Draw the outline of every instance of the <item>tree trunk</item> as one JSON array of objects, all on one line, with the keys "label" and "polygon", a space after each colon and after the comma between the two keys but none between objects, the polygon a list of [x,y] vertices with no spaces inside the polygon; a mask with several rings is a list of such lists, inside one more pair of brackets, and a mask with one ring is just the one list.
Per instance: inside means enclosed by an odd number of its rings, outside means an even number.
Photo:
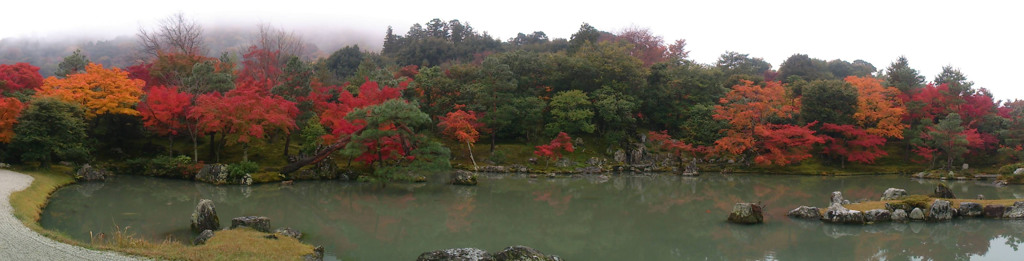
[{"label": "tree trunk", "polygon": [[215,137],[216,133],[210,133],[208,137],[209,141],[208,145],[209,149],[209,155],[208,153],[209,161],[212,162],[217,162],[216,155],[216,142]]},{"label": "tree trunk", "polygon": [[285,159],[287,160],[290,155],[289,154],[290,143],[292,134],[290,133],[285,135],[284,154]]},{"label": "tree trunk", "polygon": [[467,149],[468,149],[471,160],[473,162],[474,166],[474,171],[478,171],[478,167],[474,157],[471,145],[471,144],[467,139]]},{"label": "tree trunk", "polygon": [[494,150],[495,150],[496,142],[496,133],[491,133],[491,139],[490,150],[489,152],[493,154]]},{"label": "tree trunk", "polygon": [[173,137],[175,136],[171,135],[168,135],[169,140],[169,144],[168,148],[169,156],[172,157],[173,157]]},{"label": "tree trunk", "polygon": [[245,162],[249,161],[248,160],[248,150],[249,146],[248,143],[244,143],[243,146],[243,157],[242,161]]},{"label": "tree trunk", "polygon": [[197,139],[198,139],[197,135],[191,135],[191,137],[193,145],[193,154],[194,152],[193,162],[198,162],[198,150]]}]

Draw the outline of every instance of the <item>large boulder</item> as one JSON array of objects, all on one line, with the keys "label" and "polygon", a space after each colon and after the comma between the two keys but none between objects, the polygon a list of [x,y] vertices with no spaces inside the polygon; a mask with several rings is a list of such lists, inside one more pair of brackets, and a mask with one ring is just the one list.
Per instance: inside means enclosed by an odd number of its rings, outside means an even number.
[{"label": "large boulder", "polygon": [[888,189],[884,191],[882,196],[881,196],[880,200],[884,201],[887,200],[896,200],[901,199],[907,196],[908,196],[908,194],[906,190],[897,188],[888,188]]},{"label": "large boulder", "polygon": [[415,260],[420,261],[478,261],[483,260],[488,257],[487,252],[483,250],[474,248],[454,248],[452,249],[437,250],[423,253]]},{"label": "large boulder", "polygon": [[837,191],[835,191],[831,193],[829,205],[830,204],[843,204],[844,199],[841,192]]},{"label": "large boulder", "polygon": [[563,261],[560,257],[552,255],[546,255],[532,248],[524,246],[510,246],[498,252],[491,254],[487,260],[500,261]]},{"label": "large boulder", "polygon": [[214,236],[214,232],[208,229],[203,231],[193,240],[193,245],[201,245],[205,244],[207,240],[208,240]]},{"label": "large boulder", "polygon": [[237,217],[232,219],[232,224],[230,228],[234,229],[238,227],[248,227],[260,232],[271,233],[270,224],[270,218],[261,216],[246,216],[244,217]]},{"label": "large boulder", "polygon": [[228,182],[229,173],[227,169],[227,165],[223,164],[205,164],[195,176],[195,180],[208,183],[215,184],[227,184]]},{"label": "large boulder", "polygon": [[1024,201],[1017,201],[1007,210],[1004,216],[1005,217],[1011,219],[1024,219]]},{"label": "large boulder", "polygon": [[220,228],[219,218],[217,215],[213,201],[206,199],[201,199],[191,216],[191,227],[192,231],[198,233],[207,230],[219,230]]},{"label": "large boulder", "polygon": [[897,209],[892,212],[891,219],[894,222],[904,222],[908,221],[908,215],[906,211],[902,209]]},{"label": "large boulder", "polygon": [[932,193],[931,197],[938,198],[944,198],[953,199],[957,198],[955,196],[949,187],[942,183],[938,183],[940,184],[937,184],[933,194]]},{"label": "large boulder", "polygon": [[948,201],[939,199],[935,199],[929,209],[927,219],[933,221],[948,221],[952,219],[953,215],[953,211],[951,207],[951,203]]},{"label": "large boulder", "polygon": [[337,165],[331,157],[327,157],[310,167],[294,173],[292,174],[291,178],[295,180],[320,180],[337,179],[339,176],[339,169]]},{"label": "large boulder", "polygon": [[823,217],[823,221],[832,223],[845,224],[863,224],[866,222],[864,213],[860,211],[852,210],[843,207],[841,203],[833,203],[826,211]]},{"label": "large boulder", "polygon": [[1002,205],[986,205],[983,210],[983,213],[984,217],[991,218],[1002,218],[1004,215],[1006,211],[1006,206]]},{"label": "large boulder", "polygon": [[477,175],[471,172],[462,170],[457,170],[451,174],[449,183],[454,185],[458,185],[473,186],[477,185]]},{"label": "large boulder", "polygon": [[1024,168],[1018,168],[1014,170],[1013,174],[1015,175],[1019,175],[1024,174]]},{"label": "large boulder", "polygon": [[915,208],[910,212],[909,216],[910,220],[920,221],[925,219],[924,211],[919,208]]},{"label": "large boulder", "polygon": [[887,222],[892,220],[890,211],[885,209],[873,209],[865,212],[864,216],[866,222]]},{"label": "large boulder", "polygon": [[274,231],[277,234],[279,234],[297,239],[301,239],[303,237],[303,233],[298,230],[288,227],[284,227],[286,228],[279,228]]},{"label": "large boulder", "polygon": [[981,204],[973,202],[961,202],[959,206],[959,214],[964,217],[977,217],[982,216],[984,210]]},{"label": "large boulder", "polygon": [[794,218],[807,219],[821,219],[822,216],[820,211],[817,207],[801,206],[788,212],[787,216]]},{"label": "large boulder", "polygon": [[94,167],[89,164],[83,164],[74,174],[74,179],[81,181],[105,181],[105,177],[110,175],[110,172],[102,168]]},{"label": "large boulder", "polygon": [[736,203],[734,207],[728,218],[729,222],[741,224],[754,224],[763,223],[763,212],[762,208],[759,204],[755,203]]}]

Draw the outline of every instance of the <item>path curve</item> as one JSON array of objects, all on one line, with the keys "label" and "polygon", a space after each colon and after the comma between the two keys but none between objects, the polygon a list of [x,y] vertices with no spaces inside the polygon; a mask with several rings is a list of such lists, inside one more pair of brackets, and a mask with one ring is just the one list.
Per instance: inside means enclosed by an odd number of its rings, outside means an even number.
[{"label": "path curve", "polygon": [[58,242],[37,233],[24,226],[13,214],[13,209],[10,202],[10,195],[14,192],[27,188],[34,179],[30,176],[4,169],[0,169],[0,260],[145,260],[113,252],[97,251]]}]

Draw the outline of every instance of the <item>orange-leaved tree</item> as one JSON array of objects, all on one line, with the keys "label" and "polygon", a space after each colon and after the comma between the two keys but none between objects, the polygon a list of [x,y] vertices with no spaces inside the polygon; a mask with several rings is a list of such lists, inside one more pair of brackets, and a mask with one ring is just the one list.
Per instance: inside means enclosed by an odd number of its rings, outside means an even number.
[{"label": "orange-leaved tree", "polygon": [[13,130],[18,118],[25,107],[25,105],[15,98],[4,97],[0,96],[0,143],[9,143],[15,134]]},{"label": "orange-leaved tree", "polygon": [[476,142],[479,137],[479,133],[478,129],[483,125],[478,122],[478,118],[476,112],[472,111],[467,112],[461,109],[454,112],[450,112],[445,116],[440,116],[438,126],[442,128],[442,133],[447,136],[459,141],[467,144],[467,149],[469,152],[470,158],[474,165],[474,169],[478,168],[472,152],[472,144]]},{"label": "orange-leaved tree", "polygon": [[773,120],[778,121],[791,119],[794,112],[799,111],[799,99],[789,99],[783,86],[778,82],[766,82],[764,86],[755,85],[750,81],[743,80],[737,85],[715,106],[715,119],[727,121],[731,126],[723,132],[727,135],[715,142],[714,153],[732,155],[754,154],[754,161],[759,164],[767,164],[786,165],[810,157],[809,151],[813,148],[813,144],[822,143],[823,139],[813,135],[814,131],[809,129],[814,123],[803,126],[784,124],[773,124]]},{"label": "orange-leaved tree", "polygon": [[105,69],[102,65],[91,63],[86,67],[86,73],[68,75],[67,78],[61,79],[50,77],[44,80],[36,95],[46,97],[54,97],[60,100],[81,105],[86,109],[86,117],[91,119],[99,115],[110,114],[140,115],[134,108],[139,101],[143,93],[142,88],[145,84],[143,80],[130,79],[127,72],[117,68]]},{"label": "orange-leaved tree", "polygon": [[903,132],[908,126],[903,122],[903,118],[907,112],[906,108],[900,98],[901,94],[899,90],[893,87],[883,87],[881,79],[870,77],[862,77],[850,76],[844,79],[858,90],[858,99],[857,110],[854,114],[853,117],[859,127],[863,128],[868,134],[897,139],[903,139]]}]

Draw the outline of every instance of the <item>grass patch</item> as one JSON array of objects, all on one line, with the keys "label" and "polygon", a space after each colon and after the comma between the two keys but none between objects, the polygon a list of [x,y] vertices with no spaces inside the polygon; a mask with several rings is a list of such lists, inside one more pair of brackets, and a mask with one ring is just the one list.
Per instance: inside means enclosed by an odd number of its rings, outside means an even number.
[{"label": "grass patch", "polygon": [[118,227],[114,235],[93,235],[91,242],[86,243],[75,241],[60,233],[42,228],[38,222],[42,210],[46,205],[52,192],[63,186],[73,183],[74,179],[69,174],[72,169],[62,166],[54,166],[46,170],[19,171],[34,178],[32,184],[24,190],[13,193],[10,200],[16,217],[27,227],[43,235],[60,242],[96,249],[109,250],[153,258],[172,260],[301,260],[303,255],[313,253],[313,247],[292,238],[278,235],[278,239],[264,239],[267,234],[249,229],[239,229],[219,231],[201,247],[171,240],[160,242],[152,242],[137,238],[129,227]]},{"label": "grass patch", "polygon": [[[921,207],[926,212],[931,204],[936,198],[928,197],[924,195],[913,195],[901,200],[875,201],[870,201],[845,205],[844,207],[852,210],[865,211],[876,209],[885,209],[885,203],[896,204],[907,204],[913,207]],[[989,200],[967,199],[943,199],[951,202],[951,207],[956,208],[963,202],[973,202],[981,204],[983,207],[989,205],[998,205],[1011,206],[1018,201],[1024,201],[1024,199],[995,199]]]}]

